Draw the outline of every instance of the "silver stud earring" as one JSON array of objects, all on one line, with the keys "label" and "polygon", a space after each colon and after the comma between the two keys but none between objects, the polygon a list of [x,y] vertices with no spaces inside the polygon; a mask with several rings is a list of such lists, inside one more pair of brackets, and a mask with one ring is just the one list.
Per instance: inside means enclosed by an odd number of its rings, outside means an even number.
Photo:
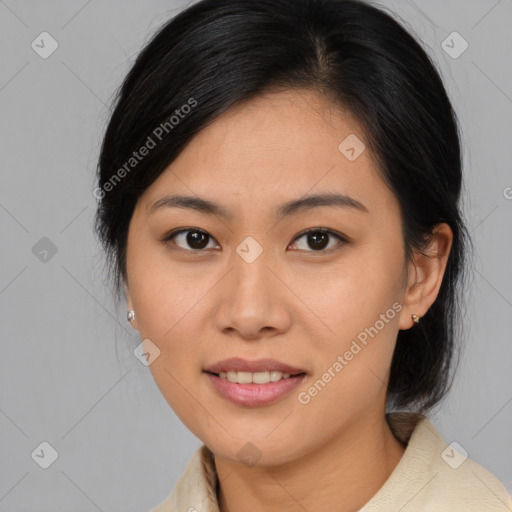
[{"label": "silver stud earring", "polygon": [[411,317],[412,319],[415,324],[419,324],[420,320],[421,317],[415,314],[412,314]]},{"label": "silver stud earring", "polygon": [[130,323],[135,317],[135,312],[133,310],[129,310],[127,313],[127,319]]}]

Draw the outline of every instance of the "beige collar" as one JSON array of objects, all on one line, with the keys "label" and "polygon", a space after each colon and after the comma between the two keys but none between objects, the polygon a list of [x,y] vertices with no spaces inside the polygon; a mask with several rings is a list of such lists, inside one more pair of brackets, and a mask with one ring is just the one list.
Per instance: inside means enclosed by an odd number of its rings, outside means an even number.
[{"label": "beige collar", "polygon": [[[220,512],[217,500],[217,490],[218,480],[215,467],[213,454],[207,446],[203,444],[193,455],[188,464],[185,471],[176,484],[168,498],[150,512],[165,512],[177,510],[196,512]],[[395,436],[406,445],[418,421],[425,417],[411,413],[400,413],[388,413],[386,417]]]},{"label": "beige collar", "polygon": [[[402,512],[416,512],[420,510],[449,510],[453,512],[466,512],[470,509],[475,510],[488,510],[508,512],[512,511],[512,501],[503,484],[484,468],[468,458],[462,458],[451,446],[447,445],[428,418],[420,414],[405,412],[387,413],[386,418],[394,435],[407,446],[402,458],[384,484],[359,512],[381,512],[391,510],[402,510]],[[176,483],[170,495],[150,512],[219,512],[217,497],[218,478],[216,472],[213,453],[203,444],[193,455],[181,477]],[[460,464],[456,469],[454,463]]]}]

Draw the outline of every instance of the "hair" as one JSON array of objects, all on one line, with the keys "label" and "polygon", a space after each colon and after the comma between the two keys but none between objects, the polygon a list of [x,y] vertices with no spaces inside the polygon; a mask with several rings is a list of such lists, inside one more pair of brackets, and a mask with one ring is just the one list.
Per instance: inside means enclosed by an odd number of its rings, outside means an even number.
[{"label": "hair", "polygon": [[[391,365],[387,394],[387,408],[411,408],[422,414],[440,402],[451,386],[454,355],[457,347],[466,256],[469,238],[461,213],[462,160],[458,121],[436,67],[418,41],[388,13],[360,0],[200,0],[165,23],[142,49],[117,92],[100,151],[97,172],[95,231],[105,250],[108,278],[118,304],[123,282],[127,282],[126,251],[128,228],[137,200],[197,133],[234,105],[276,90],[313,90],[328,98],[332,104],[353,114],[363,128],[367,146],[378,165],[379,172],[400,203],[406,258],[412,258],[414,251],[424,251],[436,225],[445,221],[453,232],[452,245],[439,294],[417,327],[399,331]],[[154,145],[143,158],[135,159],[132,153],[145,145],[150,148],[150,138]]]}]

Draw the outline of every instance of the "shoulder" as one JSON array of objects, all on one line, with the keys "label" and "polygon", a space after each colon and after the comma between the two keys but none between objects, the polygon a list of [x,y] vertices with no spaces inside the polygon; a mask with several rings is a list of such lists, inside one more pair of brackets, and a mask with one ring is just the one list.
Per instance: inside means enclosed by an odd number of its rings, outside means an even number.
[{"label": "shoulder", "polygon": [[485,468],[468,457],[464,450],[452,445],[445,445],[440,455],[442,462],[433,468],[435,472],[431,494],[441,497],[447,509],[455,511],[463,510],[507,512],[512,510],[512,500],[504,486],[496,477]]},{"label": "shoulder", "polygon": [[447,444],[429,420],[425,416],[407,420],[407,413],[396,413],[389,423],[393,430],[397,429],[408,442],[404,455],[384,485],[360,512],[373,512],[387,510],[391,506],[404,512],[478,512],[490,511],[512,512],[512,499],[502,483],[485,468],[469,458],[465,449],[456,443]]},{"label": "shoulder", "polygon": [[147,512],[218,512],[218,508],[216,496],[216,474],[212,452],[204,444],[194,452],[189,461],[183,473],[174,486],[170,494],[154,508]]}]

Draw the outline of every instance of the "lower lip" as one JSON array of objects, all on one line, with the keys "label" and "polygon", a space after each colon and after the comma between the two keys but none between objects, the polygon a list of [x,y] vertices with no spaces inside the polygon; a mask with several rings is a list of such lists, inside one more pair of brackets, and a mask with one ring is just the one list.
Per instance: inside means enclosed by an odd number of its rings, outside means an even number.
[{"label": "lower lip", "polygon": [[216,375],[205,372],[208,377],[219,394],[225,398],[236,404],[252,407],[266,405],[271,403],[286,395],[302,383],[307,374],[294,376],[274,382],[270,382],[265,384],[247,384],[233,383]]}]

